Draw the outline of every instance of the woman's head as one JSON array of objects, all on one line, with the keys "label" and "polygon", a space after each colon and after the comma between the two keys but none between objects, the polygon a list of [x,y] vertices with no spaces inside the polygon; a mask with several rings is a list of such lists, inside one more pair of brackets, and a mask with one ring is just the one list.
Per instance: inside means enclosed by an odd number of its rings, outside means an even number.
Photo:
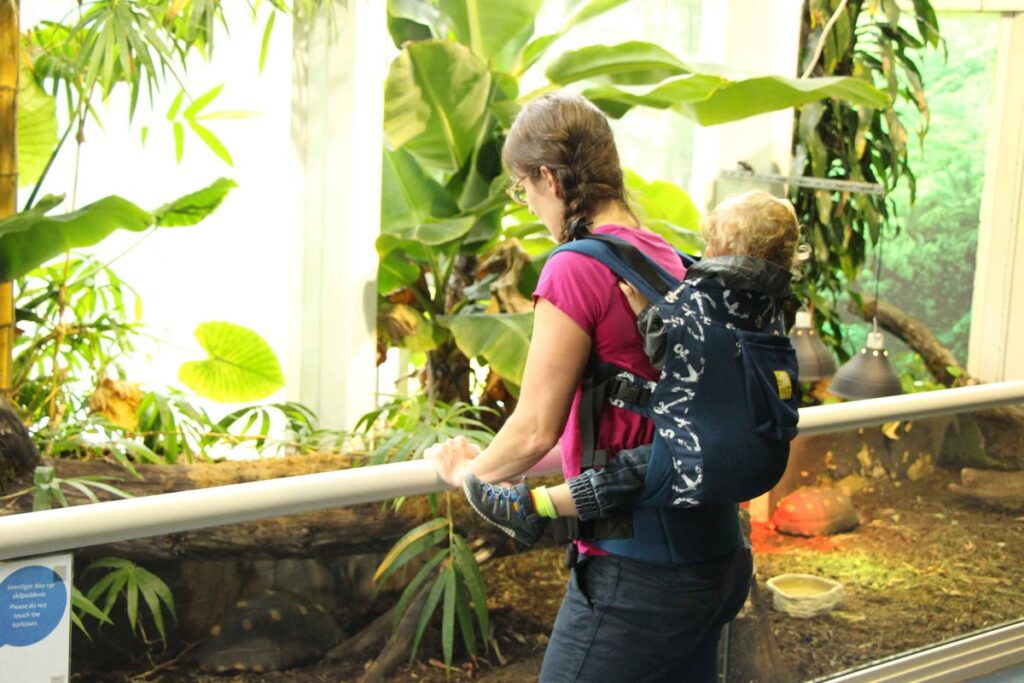
[{"label": "woman's head", "polygon": [[773,262],[788,270],[796,271],[808,255],[806,245],[800,246],[800,224],[791,202],[762,191],[751,191],[725,200],[715,207],[702,223],[701,231],[706,243],[706,253],[711,256],[740,255],[750,256]]},{"label": "woman's head", "polygon": [[548,93],[528,104],[521,110],[507,136],[503,151],[503,162],[514,182],[526,189],[530,208],[561,242],[569,241],[585,230],[595,213],[610,202],[618,203],[628,211],[622,172],[612,132],[604,114],[586,98],[567,92]]}]

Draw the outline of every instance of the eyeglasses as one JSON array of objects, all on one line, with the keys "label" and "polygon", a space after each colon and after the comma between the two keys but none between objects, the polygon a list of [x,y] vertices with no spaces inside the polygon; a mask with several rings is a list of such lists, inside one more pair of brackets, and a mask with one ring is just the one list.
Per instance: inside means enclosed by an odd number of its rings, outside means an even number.
[{"label": "eyeglasses", "polygon": [[511,200],[518,205],[523,206],[528,206],[528,200],[526,190],[522,183],[525,178],[530,175],[530,173],[526,173],[521,176],[511,185],[506,189],[506,193]]}]

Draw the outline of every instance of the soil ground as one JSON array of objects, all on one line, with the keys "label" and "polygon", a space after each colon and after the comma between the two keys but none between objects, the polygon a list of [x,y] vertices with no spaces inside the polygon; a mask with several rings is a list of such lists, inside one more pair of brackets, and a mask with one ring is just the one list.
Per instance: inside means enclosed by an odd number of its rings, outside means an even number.
[{"label": "soil ground", "polygon": [[[852,533],[808,539],[780,535],[764,525],[755,525],[752,534],[759,584],[780,573],[812,573],[842,581],[846,599],[829,615],[802,620],[772,611],[766,616],[791,681],[806,681],[881,658],[1024,617],[1024,517],[976,507],[953,496],[946,487],[956,476],[942,470],[920,481],[876,480],[853,497],[862,522]],[[425,641],[419,661],[396,672],[391,681],[453,681],[518,682],[535,679],[567,577],[560,549],[546,549],[499,558],[485,564],[494,637],[490,650],[474,662],[462,657],[448,678],[442,664],[428,654],[440,651],[436,632]],[[367,661],[322,663],[282,673],[212,676],[199,673],[188,652],[171,665],[148,673],[105,675],[104,680],[236,682],[261,681],[333,682],[357,680]],[[93,674],[84,673],[75,680],[101,680]]]}]

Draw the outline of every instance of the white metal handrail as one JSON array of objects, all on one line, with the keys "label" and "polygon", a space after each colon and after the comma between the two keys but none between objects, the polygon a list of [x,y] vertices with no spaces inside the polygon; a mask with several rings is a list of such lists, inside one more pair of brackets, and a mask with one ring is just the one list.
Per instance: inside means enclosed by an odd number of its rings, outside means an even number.
[{"label": "white metal handrail", "polygon": [[[420,460],[207,488],[16,515],[0,518],[0,561],[144,537],[257,520],[279,516],[442,491],[448,488],[430,463]],[[800,412],[800,434],[830,432],[900,420],[990,408],[1024,401],[1024,381],[1014,381],[807,408]]]}]

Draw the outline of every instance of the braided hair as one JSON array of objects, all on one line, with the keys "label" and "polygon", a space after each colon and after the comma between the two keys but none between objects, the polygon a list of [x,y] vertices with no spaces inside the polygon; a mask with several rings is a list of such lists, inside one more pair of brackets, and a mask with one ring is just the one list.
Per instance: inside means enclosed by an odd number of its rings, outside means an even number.
[{"label": "braided hair", "polygon": [[550,169],[559,183],[565,208],[562,222],[561,243],[577,239],[590,232],[592,216],[607,202],[616,202],[636,219],[629,206],[624,184],[624,178],[610,125],[602,112],[590,101],[579,95],[563,91],[546,94],[525,106],[519,113],[506,138],[502,155],[503,164],[517,175],[524,174],[539,178],[541,166]]}]

